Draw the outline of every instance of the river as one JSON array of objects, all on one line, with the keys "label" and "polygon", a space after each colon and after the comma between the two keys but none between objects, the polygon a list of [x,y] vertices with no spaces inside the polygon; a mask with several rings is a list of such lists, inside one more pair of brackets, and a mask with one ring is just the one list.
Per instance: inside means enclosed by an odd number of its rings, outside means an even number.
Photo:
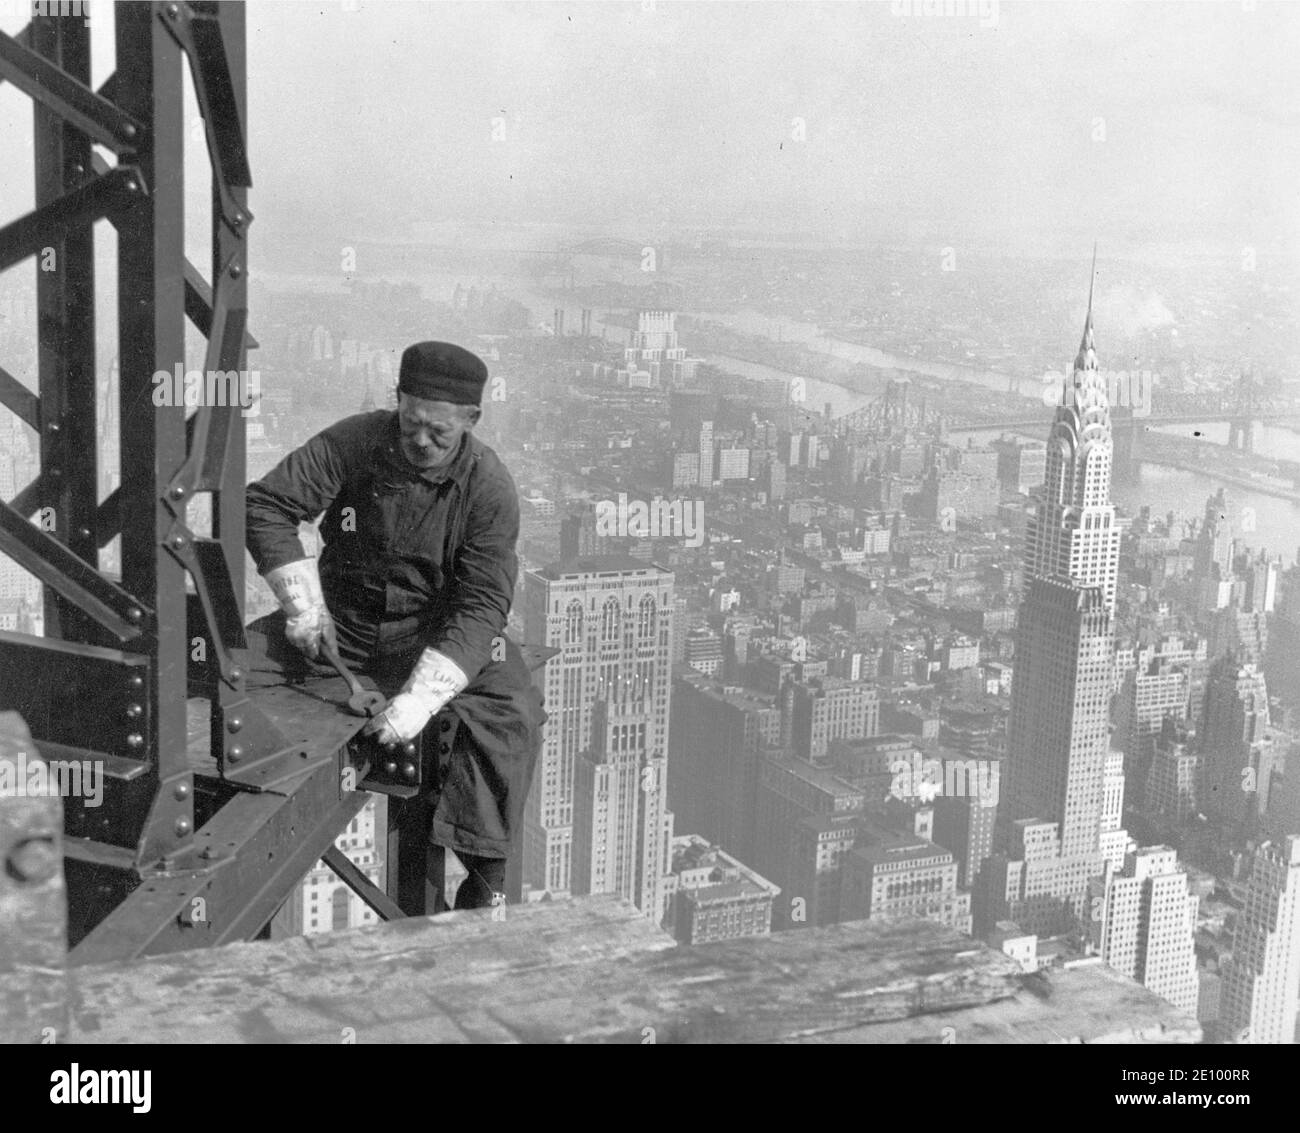
[{"label": "river", "polygon": [[[755,311],[699,313],[695,316],[724,325],[738,332],[795,342],[844,361],[888,369],[902,370],[946,381],[960,381],[1003,392],[1008,388],[1008,375],[991,370],[899,355],[826,336],[816,325],[795,320],[774,320]],[[1143,463],[1135,478],[1113,486],[1115,503],[1131,515],[1147,504],[1157,516],[1172,511],[1184,518],[1200,517],[1206,500],[1222,485],[1212,477]],[[1287,564],[1295,562],[1300,542],[1300,505],[1261,493],[1228,487],[1229,505],[1239,510],[1239,536],[1244,545],[1281,555]],[[530,290],[515,276],[471,277],[464,273],[384,273],[392,279],[419,283],[433,297],[448,300],[455,285],[496,286],[528,305],[537,321],[550,324],[555,307],[564,309],[566,328],[580,327],[582,305]],[[828,402],[834,415],[848,413],[868,403],[873,396],[804,376],[808,405],[819,410]],[[1267,426],[1257,430],[1255,452],[1279,458],[1300,459],[1300,435],[1285,427]],[[751,378],[771,378],[788,382],[799,375],[727,355],[703,353],[706,362]],[[261,273],[262,281],[274,289],[341,290],[339,280]],[[592,309],[593,331],[616,343],[627,343],[627,328],[602,321],[599,309]],[[969,435],[979,444],[998,435],[998,429],[951,430],[952,438],[962,444]],[[1210,440],[1226,440],[1227,424],[1210,423],[1200,427]],[[1184,433],[1198,426],[1163,426],[1160,431]],[[1044,414],[1041,436],[1046,437],[1051,415]],[[1026,393],[1026,400],[1041,407],[1041,396]]]}]

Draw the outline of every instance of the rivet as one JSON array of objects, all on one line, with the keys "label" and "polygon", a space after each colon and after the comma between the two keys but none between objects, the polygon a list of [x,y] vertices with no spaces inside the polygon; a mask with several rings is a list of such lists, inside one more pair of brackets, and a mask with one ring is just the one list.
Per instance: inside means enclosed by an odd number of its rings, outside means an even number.
[{"label": "rivet", "polygon": [[61,424],[57,421],[50,421],[47,427],[47,431],[52,434],[58,434],[61,430]]},{"label": "rivet", "polygon": [[238,745],[233,745],[227,750],[226,757],[229,762],[234,763],[238,762],[243,758],[244,750],[242,746]]},{"label": "rivet", "polygon": [[190,788],[188,783],[183,782],[177,784],[174,788],[173,793],[175,800],[182,801],[190,796]]},{"label": "rivet", "polygon": [[414,779],[416,775],[416,769],[414,764],[409,762],[404,764],[402,770],[404,776],[408,779]]},{"label": "rivet", "polygon": [[169,493],[173,499],[179,500],[186,494],[184,486],[178,484],[172,486]]},{"label": "rivet", "polygon": [[174,828],[177,836],[185,836],[190,832],[191,826],[189,820],[185,818],[181,818],[176,821]]},{"label": "rivet", "polygon": [[143,746],[144,742],[142,735],[138,733],[132,733],[128,735],[126,740],[127,746],[133,750],[138,750]]},{"label": "rivet", "polygon": [[172,3],[167,6],[166,12],[168,16],[173,19],[178,18],[180,9],[178,4]]},{"label": "rivet", "polygon": [[141,705],[137,703],[129,703],[125,710],[127,718],[132,719],[138,718],[143,714],[143,709]]},{"label": "rivet", "polygon": [[91,537],[91,532],[89,528],[84,526],[78,528],[78,538],[87,539]]},{"label": "rivet", "polygon": [[397,770],[397,766],[396,762],[391,761],[384,763],[383,767],[385,774],[392,776],[396,775]]},{"label": "rivet", "polygon": [[414,742],[408,742],[403,745],[402,752],[408,757],[414,757],[416,750]]},{"label": "rivet", "polygon": [[[143,616],[143,611],[137,607],[130,607],[127,612],[127,619],[133,623],[137,623],[141,621]],[[138,675],[131,678],[132,687],[140,688],[143,680]]]},{"label": "rivet", "polygon": [[242,268],[237,264],[232,264],[229,269],[229,274],[231,278],[238,279],[242,274]]},{"label": "rivet", "polygon": [[231,668],[230,677],[231,681],[236,682],[243,680],[244,676],[243,670],[239,666],[234,666]]},{"label": "rivet", "polygon": [[[143,677],[137,674],[128,678],[128,686],[134,690],[140,690],[143,686]],[[134,608],[128,611],[128,620],[135,622],[139,621],[141,617],[141,611]]]},{"label": "rivet", "polygon": [[179,534],[172,537],[169,541],[171,546],[176,549],[182,549],[185,545],[185,537]]},{"label": "rivet", "polygon": [[243,728],[243,720],[241,715],[232,715],[227,720],[227,730],[232,733],[237,733]]},{"label": "rivet", "polygon": [[10,853],[7,860],[8,869],[23,883],[41,883],[52,877],[61,865],[61,858],[55,851],[52,837],[48,835],[27,838],[18,844]]}]

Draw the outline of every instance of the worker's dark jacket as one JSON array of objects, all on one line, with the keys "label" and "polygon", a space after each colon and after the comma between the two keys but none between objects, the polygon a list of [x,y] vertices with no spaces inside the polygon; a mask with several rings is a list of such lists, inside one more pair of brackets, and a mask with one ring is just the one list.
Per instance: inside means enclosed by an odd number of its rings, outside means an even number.
[{"label": "worker's dark jacket", "polygon": [[425,733],[424,743],[436,742],[442,757],[431,837],[435,843],[484,857],[506,857],[518,830],[546,716],[517,645],[504,634],[517,574],[518,498],[513,479],[495,452],[468,432],[451,464],[430,472],[414,469],[401,455],[396,411],[378,411],[347,418],[313,437],[247,490],[247,544],[260,573],[306,557],[298,535],[299,524],[323,513],[319,565],[327,605],[336,622],[340,655],[372,676],[385,696],[399,691],[423,649],[430,645],[454,661],[470,680]]}]

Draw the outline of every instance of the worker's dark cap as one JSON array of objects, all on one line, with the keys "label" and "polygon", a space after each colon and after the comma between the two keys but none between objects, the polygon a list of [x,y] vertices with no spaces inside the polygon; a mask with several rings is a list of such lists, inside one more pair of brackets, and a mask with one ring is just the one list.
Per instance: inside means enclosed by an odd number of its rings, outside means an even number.
[{"label": "worker's dark cap", "polygon": [[402,354],[399,371],[398,390],[418,398],[455,404],[479,406],[488,373],[485,363],[472,352],[450,343],[429,341],[411,345]]}]

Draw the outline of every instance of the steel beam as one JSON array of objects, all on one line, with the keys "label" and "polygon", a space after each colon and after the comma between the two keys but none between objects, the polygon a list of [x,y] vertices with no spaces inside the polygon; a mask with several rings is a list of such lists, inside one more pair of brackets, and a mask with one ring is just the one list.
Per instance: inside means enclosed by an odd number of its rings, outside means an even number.
[{"label": "steel beam", "polygon": [[122,585],[131,592],[155,596],[154,666],[147,754],[156,767],[159,788],[143,834],[142,859],[148,861],[176,855],[191,842],[194,829],[192,774],[187,761],[186,666],[188,651],[184,569],[164,545],[174,518],[164,499],[163,485],[186,457],[185,406],[153,404],[153,375],[185,363],[183,292],[184,238],[184,91],[181,53],[158,19],[164,5],[156,3],[121,3],[115,9],[117,64],[115,95],[121,110],[143,126],[135,159],[150,194],[118,220],[119,413],[121,468],[120,492]]},{"label": "steel beam", "polygon": [[84,20],[71,17],[38,19],[30,27],[30,47],[0,31],[0,75],[71,127],[119,155],[133,150],[140,140],[142,124],[87,86],[89,76],[79,77],[76,69],[57,62],[45,50],[44,37],[50,34],[68,36],[79,26],[82,40],[88,40]]}]

